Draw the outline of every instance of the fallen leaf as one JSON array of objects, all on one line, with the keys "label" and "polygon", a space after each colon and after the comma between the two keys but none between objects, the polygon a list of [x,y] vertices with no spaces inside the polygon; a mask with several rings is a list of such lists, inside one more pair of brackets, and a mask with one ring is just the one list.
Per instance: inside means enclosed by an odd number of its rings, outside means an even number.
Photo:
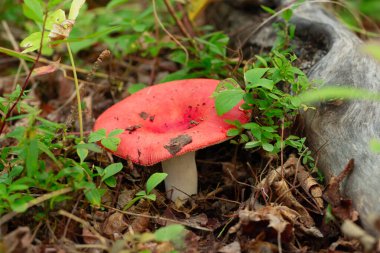
[{"label": "fallen leaf", "polygon": [[103,225],[103,233],[110,236],[116,234],[121,234],[128,226],[128,225],[124,220],[124,214],[118,212],[114,212],[116,213],[111,214],[105,221]]},{"label": "fallen leaf", "polygon": [[223,253],[240,253],[241,251],[241,247],[239,242],[237,241],[235,241],[231,243],[224,246],[218,250],[218,252]]},{"label": "fallen leaf", "polygon": [[313,200],[320,209],[321,211],[324,207],[324,205],[322,195],[322,189],[318,183],[302,165],[299,165],[298,168],[297,178],[301,186],[307,194],[311,196]]},{"label": "fallen leaf", "polygon": [[33,76],[40,76],[55,72],[57,70],[58,70],[60,62],[60,58],[59,60],[48,65],[40,67],[35,68],[33,71]]},{"label": "fallen leaf", "polygon": [[295,210],[295,211],[301,215],[299,219],[302,224],[307,227],[311,227],[315,224],[312,218],[309,214],[308,212],[303,205],[301,205],[293,195],[287,184],[285,180],[281,180],[273,184],[273,187],[278,197],[278,200],[284,205]]},{"label": "fallen leaf", "polygon": [[83,241],[87,244],[95,244],[99,242],[98,237],[93,234],[88,228],[84,227],[82,231],[82,237]]},{"label": "fallen leaf", "polygon": [[32,245],[33,237],[29,228],[30,227],[18,227],[18,228],[10,233],[3,237],[3,241],[5,250],[5,252],[10,253],[36,253],[37,251],[36,246]]},{"label": "fallen leaf", "polygon": [[362,245],[363,246],[365,251],[367,252],[371,250],[375,247],[377,240],[363,229],[356,224],[350,220],[345,220],[341,226],[341,229],[344,234],[349,237],[355,239],[359,240]]}]

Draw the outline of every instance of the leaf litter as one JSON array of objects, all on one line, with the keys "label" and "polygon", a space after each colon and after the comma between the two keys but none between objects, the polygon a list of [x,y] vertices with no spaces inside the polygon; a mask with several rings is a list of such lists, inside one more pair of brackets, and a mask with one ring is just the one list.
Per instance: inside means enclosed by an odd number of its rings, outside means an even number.
[{"label": "leaf litter", "polygon": [[[161,185],[154,193],[157,197],[157,202],[149,202],[143,199],[126,211],[122,210],[144,186],[143,182],[155,171],[160,171],[159,167],[143,168],[137,166],[121,172],[121,176],[115,191],[109,191],[102,198],[103,208],[90,207],[77,192],[56,208],[67,209],[69,212],[52,212],[38,223],[30,217],[43,208],[42,204],[32,208],[26,213],[1,226],[0,251],[4,249],[9,253],[27,252],[76,252],[91,249],[95,252],[119,252],[126,249],[135,252],[146,250],[165,253],[179,248],[181,252],[309,252],[372,251],[379,241],[355,224],[359,218],[350,200],[343,197],[340,191],[341,183],[353,169],[353,159],[348,164],[341,175],[331,178],[325,190],[295,155],[289,155],[284,164],[273,168],[279,161],[275,159],[269,164],[269,171],[263,168],[262,163],[268,157],[262,156],[254,156],[245,150],[238,150],[239,160],[229,144],[222,144],[200,151],[198,155],[200,186],[200,193],[187,201],[169,202]],[[56,90],[35,88],[39,102],[49,106],[41,107],[43,115],[75,127],[76,121],[70,117],[75,109],[72,102],[66,104],[67,98],[72,97],[73,92],[66,75],[62,76],[55,62],[36,68],[35,78],[42,78],[49,73],[49,80],[44,79],[43,83],[56,82]],[[99,80],[90,73],[91,78],[82,81],[92,89],[87,88],[82,91],[89,109],[85,118],[87,129],[91,129],[92,119],[116,100],[127,95],[118,85],[117,78],[111,77],[107,80]],[[128,83],[139,83],[144,80],[148,83],[154,83],[158,76],[174,71],[178,67],[163,56],[157,64],[131,55],[128,67],[138,66],[146,71],[128,75]],[[182,242],[156,240],[154,233],[158,228],[170,224],[183,224],[186,228]],[[175,153],[192,140],[180,136],[166,146],[169,152]],[[122,75],[127,68],[123,62],[112,62],[115,76]],[[104,154],[97,154],[90,158],[105,163],[118,159]],[[109,58],[99,61],[94,72],[111,63]],[[90,53],[89,58],[98,59],[99,48],[94,47]],[[0,86],[1,93],[9,88],[10,80],[5,80]],[[327,220],[329,204],[335,220]],[[146,115],[142,113],[141,117],[153,121],[155,116]],[[131,126],[130,131],[137,131],[139,126]],[[21,119],[18,124],[28,124]],[[68,142],[64,144],[68,147],[73,144]],[[30,223],[32,227],[25,227]]]}]

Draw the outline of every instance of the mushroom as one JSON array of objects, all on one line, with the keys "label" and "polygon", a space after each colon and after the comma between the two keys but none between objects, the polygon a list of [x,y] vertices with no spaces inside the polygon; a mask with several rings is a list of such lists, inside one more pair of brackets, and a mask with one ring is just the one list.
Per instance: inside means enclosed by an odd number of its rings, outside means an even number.
[{"label": "mushroom", "polygon": [[101,114],[95,123],[94,130],[105,128],[108,133],[117,128],[126,130],[120,136],[121,142],[114,154],[122,158],[127,159],[137,164],[147,166],[162,162],[163,171],[168,174],[165,183],[168,198],[174,200],[178,198],[185,199],[192,195],[197,193],[197,170],[195,160],[195,151],[224,141],[228,139],[226,132],[231,126],[225,120],[238,120],[246,123],[249,119],[247,113],[239,109],[241,102],[230,111],[222,116],[218,116],[215,109],[214,101],[211,96],[220,81],[209,79],[189,79],[164,83],[146,88],[135,93],[114,105]]}]

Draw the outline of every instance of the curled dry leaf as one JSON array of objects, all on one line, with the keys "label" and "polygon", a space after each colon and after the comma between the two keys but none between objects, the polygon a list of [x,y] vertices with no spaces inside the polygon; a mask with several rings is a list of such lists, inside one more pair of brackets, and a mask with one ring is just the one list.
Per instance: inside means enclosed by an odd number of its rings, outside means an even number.
[{"label": "curled dry leaf", "polygon": [[281,179],[282,174],[282,170],[284,170],[284,177],[291,176],[294,174],[294,170],[292,167],[296,166],[298,159],[293,155],[291,155],[288,159],[283,165],[284,166],[279,166],[277,169],[270,171],[266,177],[258,183],[256,187],[260,190],[263,189],[267,192],[268,188],[275,182]]},{"label": "curled dry leaf", "polygon": [[[66,19],[68,20],[64,20],[61,24],[58,24],[54,23],[52,29],[49,34],[48,36],[51,42],[63,40],[67,38],[68,38],[73,27],[75,22],[74,20]],[[54,44],[51,45],[54,46]]]},{"label": "curled dry leaf", "polygon": [[318,183],[302,165],[299,165],[298,168],[297,178],[301,186],[307,194],[311,196],[313,200],[318,207],[318,208],[323,209],[324,205],[322,195],[322,189],[320,185]]},{"label": "curled dry leaf", "polygon": [[293,195],[287,184],[285,180],[281,180],[275,183],[274,183],[273,187],[278,197],[279,202],[288,207],[293,209],[300,214],[300,215],[299,219],[302,224],[307,227],[311,227],[314,226],[314,222],[312,218],[309,214],[305,207],[301,205]]},{"label": "curled dry leaf", "polygon": [[40,76],[55,72],[57,70],[58,70],[60,62],[60,58],[59,60],[48,65],[36,68],[33,71],[33,76]]},{"label": "curled dry leaf", "polygon": [[351,219],[349,220],[356,221],[358,218],[358,212],[354,208],[350,199],[344,199],[340,191],[340,185],[345,178],[351,173],[354,167],[354,161],[355,160],[351,159],[341,173],[337,176],[333,176],[330,180],[326,190],[323,194],[323,197],[327,202],[331,204],[332,208],[332,212],[334,216],[342,220]]}]

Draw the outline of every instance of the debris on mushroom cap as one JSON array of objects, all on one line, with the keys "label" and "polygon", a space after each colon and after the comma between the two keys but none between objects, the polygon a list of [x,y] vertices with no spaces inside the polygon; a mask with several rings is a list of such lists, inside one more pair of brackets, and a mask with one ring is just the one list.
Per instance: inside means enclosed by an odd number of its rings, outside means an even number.
[{"label": "debris on mushroom cap", "polygon": [[219,81],[210,79],[189,79],[187,80],[174,81],[152,86],[135,93],[111,107],[98,117],[95,123],[94,130],[105,128],[108,133],[116,128],[125,129],[124,133],[120,134],[121,142],[117,150],[114,154],[125,159],[129,159],[135,163],[147,166],[166,160],[178,155],[193,151],[225,141],[227,139],[226,132],[231,126],[225,120],[238,120],[244,123],[248,121],[249,117],[247,113],[239,109],[241,102],[230,111],[222,116],[217,116],[214,101],[211,97]]}]

